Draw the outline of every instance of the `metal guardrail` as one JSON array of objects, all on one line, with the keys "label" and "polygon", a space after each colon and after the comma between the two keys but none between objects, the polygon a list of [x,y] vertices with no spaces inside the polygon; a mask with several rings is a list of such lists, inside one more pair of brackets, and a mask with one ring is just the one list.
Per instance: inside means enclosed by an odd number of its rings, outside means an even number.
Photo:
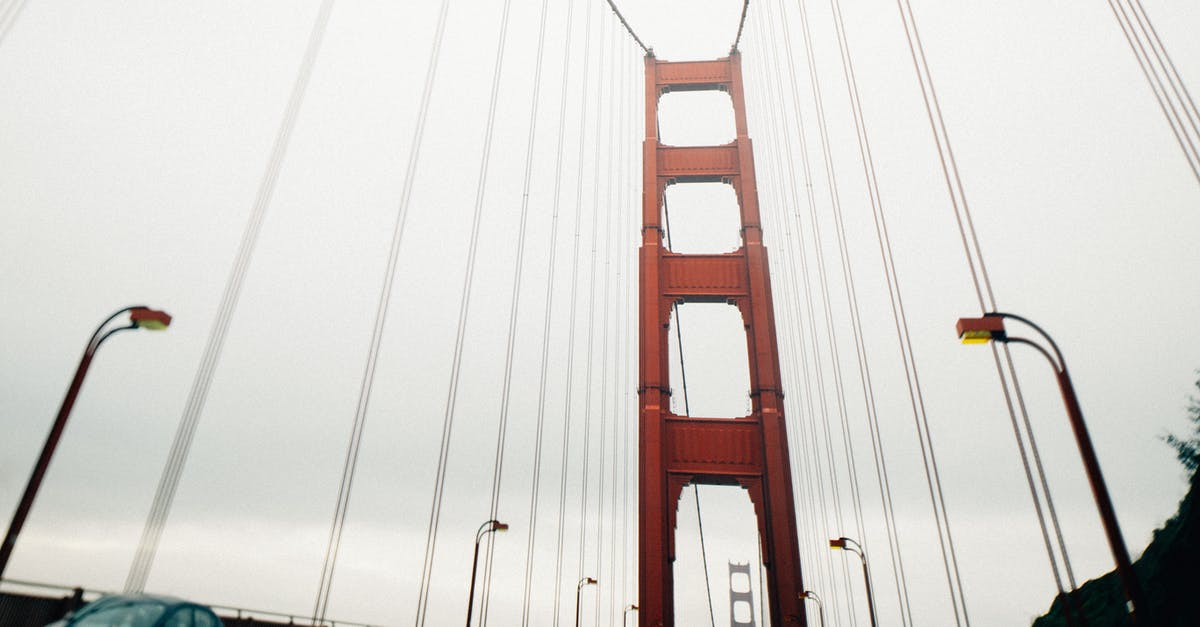
[{"label": "metal guardrail", "polygon": [[[239,621],[249,621],[264,618],[286,620],[287,624],[302,627],[382,627],[377,625],[339,620],[313,621],[311,617],[265,610],[259,610],[223,605],[202,603],[209,607],[221,617]],[[8,578],[0,579],[0,590],[7,588],[16,588],[8,592],[17,592],[28,589],[55,591],[70,594],[81,595],[84,600],[89,602],[98,598],[119,593],[115,592]]]}]

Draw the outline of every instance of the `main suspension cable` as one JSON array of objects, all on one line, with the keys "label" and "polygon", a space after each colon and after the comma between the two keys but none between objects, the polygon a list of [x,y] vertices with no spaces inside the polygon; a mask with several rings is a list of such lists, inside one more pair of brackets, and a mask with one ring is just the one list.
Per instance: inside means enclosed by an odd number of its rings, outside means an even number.
[{"label": "main suspension cable", "polygon": [[618,9],[613,0],[605,0],[622,25],[630,36],[645,53],[649,55],[653,54],[652,49],[646,46],[640,38],[635,33],[619,9]]},{"label": "main suspension cable", "polygon": [[735,39],[731,47],[731,51],[737,51],[742,37],[747,17],[750,0],[744,0],[739,22],[738,29],[735,36]]},{"label": "main suspension cable", "polygon": [[124,588],[125,593],[139,593],[144,589],[176,493],[232,319],[267,210],[273,194],[332,10],[333,0],[323,0],[318,10],[296,78],[293,83],[282,121],[277,131],[269,158],[246,226],[211,330],[145,524]]}]

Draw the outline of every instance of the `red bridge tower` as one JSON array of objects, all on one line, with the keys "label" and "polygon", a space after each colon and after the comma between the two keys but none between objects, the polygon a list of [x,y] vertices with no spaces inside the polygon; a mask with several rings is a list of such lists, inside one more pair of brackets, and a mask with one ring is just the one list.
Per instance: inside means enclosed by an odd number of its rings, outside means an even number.
[{"label": "red bridge tower", "polygon": [[[649,55],[645,59],[645,121],[642,244],[640,248],[639,501],[639,620],[642,627],[674,626],[673,579],[674,544],[677,504],[683,487],[691,483],[737,485],[747,490],[756,514],[768,584],[766,592],[772,626],[806,625],[795,513],[766,250],[763,243],[751,145],[747,130],[740,56],[735,50],[729,58],[695,62],[662,62]],[[752,409],[750,416],[730,419],[683,417],[669,411],[668,325],[673,302],[727,302],[738,306],[747,333]],[[739,201],[742,247],[727,254],[678,254],[665,249],[660,215],[667,185],[718,181],[732,185]],[[664,92],[724,89],[731,96],[736,126],[736,140],[722,146],[676,147],[660,144],[657,129],[658,100]]]}]

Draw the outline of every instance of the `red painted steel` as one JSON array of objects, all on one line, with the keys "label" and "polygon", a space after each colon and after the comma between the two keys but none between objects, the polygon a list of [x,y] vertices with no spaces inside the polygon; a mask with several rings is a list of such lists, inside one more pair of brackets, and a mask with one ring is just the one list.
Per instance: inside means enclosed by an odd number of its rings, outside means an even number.
[{"label": "red painted steel", "polygon": [[[649,55],[645,59],[646,81],[642,244],[640,248],[639,501],[639,624],[643,627],[674,626],[673,572],[675,519],[680,491],[690,483],[738,485],[747,490],[755,509],[768,583],[766,592],[772,625],[806,625],[798,544],[767,257],[762,238],[751,143],[748,139],[739,53],[724,59],[697,62],[662,62]],[[748,417],[730,419],[683,417],[670,413],[668,328],[671,306],[677,302],[728,302],[738,307],[745,324],[749,357],[752,410]],[[743,246],[732,254],[680,255],[665,249],[660,216],[666,185],[693,182],[724,182],[733,185],[739,200]],[[719,89],[730,93],[736,121],[736,140],[724,146],[678,147],[660,145],[657,134],[658,99],[665,92]]]}]

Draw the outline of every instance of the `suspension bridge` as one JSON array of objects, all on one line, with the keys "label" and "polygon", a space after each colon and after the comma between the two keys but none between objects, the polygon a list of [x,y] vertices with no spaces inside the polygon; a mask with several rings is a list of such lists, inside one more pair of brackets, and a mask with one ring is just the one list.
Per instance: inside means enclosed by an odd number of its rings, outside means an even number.
[{"label": "suspension bridge", "polygon": [[875,5],[777,0],[642,4],[586,0],[409,6],[321,1],[199,8],[167,5],[71,7],[11,0],[0,7],[0,101],[4,314],[0,407],[5,419],[0,507],[15,511],[84,339],[113,308],[140,301],[174,315],[166,334],[123,333],[99,349],[41,489],[2,572],[2,592],[37,592],[40,586],[179,594],[226,610],[294,623],[585,625],[1013,625],[1045,612],[1060,594],[1113,568],[1113,557],[1054,381],[1041,355],[1020,346],[960,347],[954,321],[1004,309],[1025,313],[1055,335],[1072,370],[1128,549],[1136,556],[1184,489],[1158,436],[1175,429],[1200,346],[1189,330],[1200,309],[1193,279],[1200,222],[1200,120],[1190,89],[1197,77],[1196,10],[1133,0],[1095,2],[1082,13],[1027,5],[980,10],[905,0]]}]

